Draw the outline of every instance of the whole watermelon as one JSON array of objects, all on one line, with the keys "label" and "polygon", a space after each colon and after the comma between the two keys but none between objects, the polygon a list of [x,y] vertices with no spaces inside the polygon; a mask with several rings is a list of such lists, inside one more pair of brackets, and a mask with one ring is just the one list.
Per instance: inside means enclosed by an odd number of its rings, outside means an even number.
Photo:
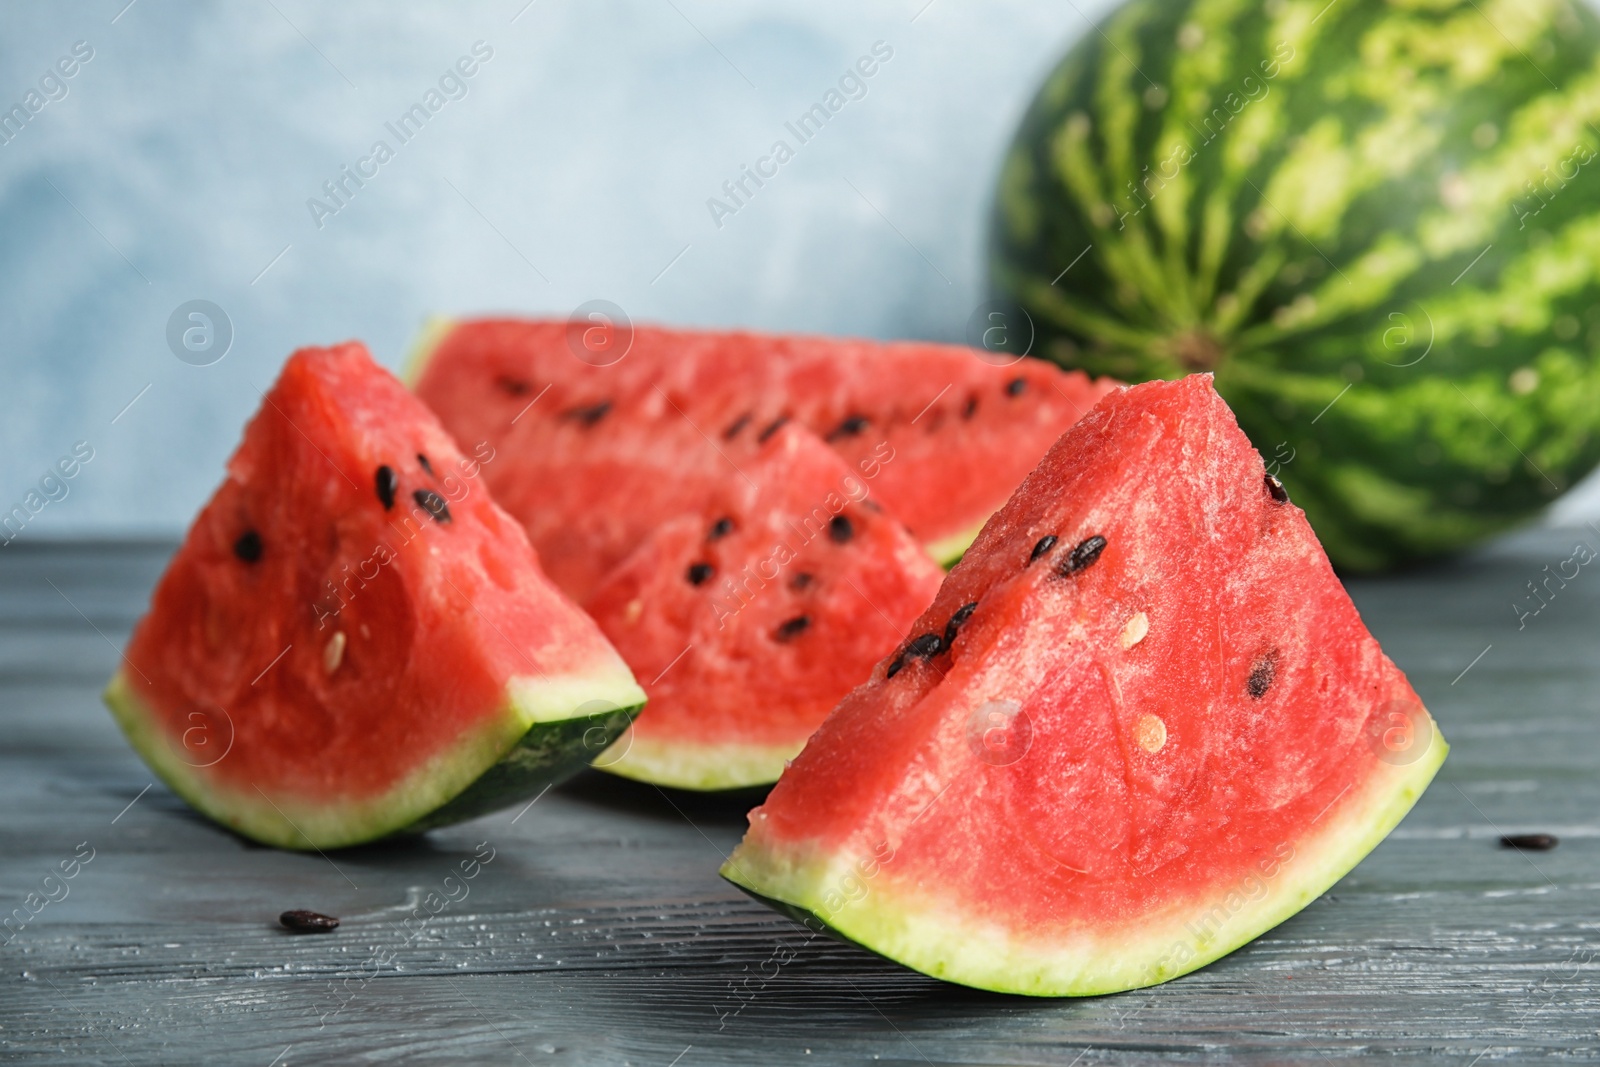
[{"label": "whole watermelon", "polygon": [[1001,171],[991,253],[993,296],[1028,312],[1035,331],[1034,354],[1124,379],[1170,378],[1205,369],[1342,569],[1370,571],[1455,550],[1534,514],[1600,461],[1600,20],[1583,5],[1565,0],[1133,0],[1088,33],[1050,76],[1026,115]]}]

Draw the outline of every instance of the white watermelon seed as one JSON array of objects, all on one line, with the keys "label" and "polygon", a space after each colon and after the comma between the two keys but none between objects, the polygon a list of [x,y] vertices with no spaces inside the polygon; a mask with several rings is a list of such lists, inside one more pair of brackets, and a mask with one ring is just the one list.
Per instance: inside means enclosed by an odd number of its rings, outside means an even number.
[{"label": "white watermelon seed", "polygon": [[1146,751],[1152,754],[1158,753],[1165,745],[1167,738],[1167,731],[1163,720],[1152,714],[1143,714],[1138,720],[1135,727],[1136,740]]},{"label": "white watermelon seed", "polygon": [[346,635],[343,631],[336,631],[325,646],[323,657],[323,664],[327,673],[331,674],[335,672],[341,664],[347,640]]},{"label": "white watermelon seed", "polygon": [[1149,631],[1149,622],[1147,614],[1141,611],[1128,619],[1120,634],[1120,644],[1123,649],[1130,649],[1142,641]]}]

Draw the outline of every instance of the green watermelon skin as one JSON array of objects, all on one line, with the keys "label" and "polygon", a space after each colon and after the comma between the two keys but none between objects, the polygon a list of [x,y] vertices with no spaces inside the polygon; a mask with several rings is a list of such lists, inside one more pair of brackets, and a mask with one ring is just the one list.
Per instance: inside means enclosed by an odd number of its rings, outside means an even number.
[{"label": "green watermelon skin", "polygon": [[1217,386],[1342,570],[1377,570],[1451,552],[1531,517],[1600,462],[1600,184],[1587,174],[1600,171],[1600,20],[1578,2],[1530,0],[1513,4],[1299,0],[1134,0],[1086,34],[1052,73],[1027,112],[1001,170],[989,257],[992,292],[1029,313],[1040,336],[1034,351],[1091,372],[1140,381],[1211,369]]}]

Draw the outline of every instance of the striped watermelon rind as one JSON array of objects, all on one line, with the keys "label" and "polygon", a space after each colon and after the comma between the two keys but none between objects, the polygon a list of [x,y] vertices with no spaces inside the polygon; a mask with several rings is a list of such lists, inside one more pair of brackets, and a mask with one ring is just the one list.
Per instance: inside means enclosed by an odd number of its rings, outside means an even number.
[{"label": "striped watermelon rind", "polygon": [[935,978],[992,991],[1047,997],[1100,995],[1159,984],[1212,963],[1299,912],[1349,872],[1395,828],[1428,786],[1448,753],[1448,745],[1436,733],[1425,755],[1408,765],[1382,764],[1367,782],[1363,795],[1346,802],[1318,833],[1301,841],[1266,884],[1266,894],[1235,909],[1220,901],[1228,917],[1211,939],[1197,937],[1195,926],[1207,931],[1206,911],[1178,908],[1142,921],[1140,938],[1112,937],[1064,945],[1037,938],[1020,939],[1001,925],[909,896],[898,884],[863,878],[861,856],[786,851],[780,854],[742,843],[720,869],[723,877],[753,897],[817,931],[822,930]]},{"label": "striped watermelon rind", "polygon": [[200,812],[246,837],[280,848],[302,850],[344,847],[456,823],[533,797],[585,766],[621,735],[645,704],[644,694],[630,674],[512,679],[500,712],[410,772],[383,793],[340,803],[307,803],[229,788],[185,758],[158,724],[161,718],[145,705],[122,670],[116,672],[104,693],[104,701],[134,748],[170,789]]},{"label": "striped watermelon rind", "polygon": [[1213,368],[1217,387],[1312,523],[1331,558],[1346,570],[1374,570],[1459,549],[1533,515],[1600,462],[1600,183],[1584,177],[1600,150],[1600,20],[1574,0],[1526,0],[1513,4],[1298,0],[1133,0],[1084,36],[1047,80],[1024,119],[1000,175],[991,254],[992,288],[1032,316],[1044,355],[1094,372],[1143,381]]}]

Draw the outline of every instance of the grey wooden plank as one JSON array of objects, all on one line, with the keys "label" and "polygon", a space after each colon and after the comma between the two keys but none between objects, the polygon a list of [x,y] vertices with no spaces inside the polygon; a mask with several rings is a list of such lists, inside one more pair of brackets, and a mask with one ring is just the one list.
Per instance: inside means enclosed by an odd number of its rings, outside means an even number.
[{"label": "grey wooden plank", "polygon": [[[1321,901],[1228,959],[1162,988],[1082,1001],[1035,1001],[957,989],[808,933],[738,895],[714,871],[743,829],[743,803],[663,795],[594,775],[548,795],[526,813],[504,812],[412,842],[345,851],[329,858],[259,849],[211,827],[159,786],[121,741],[96,695],[170,545],[48,545],[0,557],[0,875],[0,905],[14,906],[83,841],[96,851],[61,901],[48,906],[0,951],[0,1056],[15,1062],[153,1063],[436,1062],[715,1064],[770,1060],[806,1063],[1332,1062],[1379,1054],[1395,1062],[1600,1061],[1600,670],[1594,652],[1600,583],[1584,572],[1520,631],[1509,603],[1591,531],[1526,534],[1468,561],[1350,586],[1369,623],[1430,704],[1454,748],[1438,782],[1395,834]],[[465,898],[412,932],[397,924],[465,856],[485,840],[497,851]],[[274,927],[276,912],[298,905],[339,913],[345,924],[331,936],[292,937]],[[1496,847],[1500,831],[1554,831],[1564,840],[1553,853],[1525,855]],[[780,944],[795,958],[774,964]]]}]

